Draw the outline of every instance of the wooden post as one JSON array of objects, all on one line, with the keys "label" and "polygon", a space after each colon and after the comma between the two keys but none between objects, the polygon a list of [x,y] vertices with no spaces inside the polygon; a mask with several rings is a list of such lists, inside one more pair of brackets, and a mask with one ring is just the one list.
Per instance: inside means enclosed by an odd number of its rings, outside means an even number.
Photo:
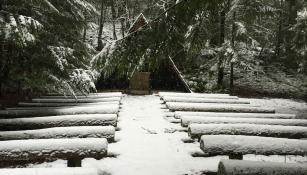
[{"label": "wooden post", "polygon": [[82,159],[78,158],[71,158],[73,159],[68,159],[67,162],[67,167],[82,167]]},{"label": "wooden post", "polygon": [[229,159],[243,160],[243,155],[239,153],[233,153],[229,155]]}]

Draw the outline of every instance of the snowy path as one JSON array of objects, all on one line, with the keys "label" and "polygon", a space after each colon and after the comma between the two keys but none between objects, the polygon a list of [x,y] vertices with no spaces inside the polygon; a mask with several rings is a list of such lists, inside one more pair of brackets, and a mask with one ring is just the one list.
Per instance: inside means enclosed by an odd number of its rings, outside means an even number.
[{"label": "snowy path", "polygon": [[92,164],[89,166],[99,167],[105,169],[113,175],[169,175],[192,174],[200,174],[201,171],[207,169],[206,162],[211,162],[216,168],[218,160],[217,158],[212,158],[216,161],[208,161],[208,158],[193,158],[190,154],[191,151],[199,150],[199,144],[187,144],[182,142],[182,139],[187,137],[187,133],[181,132],[171,133],[176,128],[180,128],[180,126],[172,123],[164,119],[165,109],[161,109],[162,105],[158,97],[154,96],[128,96],[123,99],[122,103],[123,103],[119,118],[119,126],[122,130],[116,133],[116,138],[120,140],[117,143],[111,144],[109,148],[110,152],[118,153],[120,155],[116,158],[108,158],[100,161],[88,160],[87,163]]}]

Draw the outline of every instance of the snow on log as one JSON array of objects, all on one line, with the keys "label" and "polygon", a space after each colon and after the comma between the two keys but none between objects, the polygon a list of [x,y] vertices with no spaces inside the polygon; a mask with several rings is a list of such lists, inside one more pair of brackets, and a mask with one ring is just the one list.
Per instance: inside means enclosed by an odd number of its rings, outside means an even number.
[{"label": "snow on log", "polygon": [[41,139],[62,138],[85,138],[89,137],[98,138],[105,138],[109,141],[113,141],[114,140],[115,132],[115,128],[112,126],[78,126],[74,127],[61,127],[42,129],[35,130],[15,131],[8,131],[0,132],[0,139],[1,141],[6,140],[17,140],[36,139]]},{"label": "snow on log", "polygon": [[236,155],[254,154],[259,155],[299,155],[303,156],[307,154],[307,140],[291,139],[279,138],[265,137],[253,136],[231,135],[202,135],[200,142],[200,147],[206,156],[229,155],[229,156]]},{"label": "snow on log", "polygon": [[[114,92],[110,93],[98,93],[86,95],[80,95],[76,96],[77,99],[81,99],[96,98],[105,98],[116,97],[120,97],[120,98],[124,95],[120,92]],[[55,96],[51,95],[52,96],[47,95],[48,96],[42,96],[39,98],[49,98],[54,99],[52,98],[68,99],[75,99],[75,97],[73,96],[69,96],[57,95],[53,95]]]},{"label": "snow on log", "polygon": [[110,102],[119,101],[122,99],[119,97],[112,97],[110,98],[103,98],[87,99],[89,98],[81,99],[69,99],[53,98],[38,98],[32,99],[32,102],[37,103],[88,103],[105,102]]},{"label": "snow on log", "polygon": [[44,116],[61,115],[65,115],[86,114],[117,114],[119,110],[119,105],[115,104],[112,104],[108,105],[101,105],[95,106],[97,105],[91,106],[79,106],[63,108],[53,108],[31,109],[11,110],[0,110],[0,118],[10,118],[31,117]]},{"label": "snow on log", "polygon": [[224,99],[202,98],[193,98],[195,97],[190,98],[184,97],[180,97],[167,96],[163,97],[164,102],[177,102],[194,103],[218,103],[235,104],[250,104],[250,102],[246,100],[230,99]]},{"label": "snow on log", "polygon": [[22,140],[0,141],[0,166],[2,167],[9,164],[13,164],[14,162],[27,161],[31,162],[39,160],[40,161],[44,160],[44,161],[60,159],[68,160],[68,167],[71,162],[76,162],[77,159],[81,167],[81,160],[85,158],[93,158],[100,159],[107,156],[108,141],[104,138],[76,138],[74,139],[56,139]]},{"label": "snow on log", "polygon": [[274,114],[270,113],[231,113],[211,112],[193,112],[181,111],[178,111],[174,112],[174,117],[177,119],[181,119],[182,116],[190,116],[209,117],[220,117],[239,118],[268,118],[285,119],[292,119],[296,118],[296,115],[294,114],[282,114],[278,113]]},{"label": "snow on log", "polygon": [[245,124],[191,124],[188,129],[188,133],[190,137],[195,138],[199,138],[203,135],[242,135],[259,136],[272,137],[289,138],[294,139],[307,138],[307,127],[293,126],[268,125]]},{"label": "snow on log", "polygon": [[223,160],[219,162],[218,171],[217,175],[307,175],[307,164],[289,163],[266,162],[258,161],[254,161],[232,160]]},{"label": "snow on log", "polygon": [[4,169],[0,169],[0,174],[3,175],[103,175],[105,174],[102,170],[94,168],[79,168],[75,167],[77,168],[24,168]]},{"label": "snow on log", "polygon": [[204,96],[202,97],[213,96],[213,97],[218,96],[218,97],[221,96],[231,96],[228,94],[222,94],[206,93],[191,93],[175,92],[159,92],[158,94],[160,97],[165,96]]},{"label": "snow on log", "polygon": [[250,106],[239,105],[231,104],[214,104],[194,103],[183,103],[171,102],[167,102],[166,105],[171,111],[186,111],[213,112],[231,112],[250,113],[275,113],[275,109],[271,108],[262,107]]},{"label": "snow on log", "polygon": [[115,114],[84,114],[82,115],[71,115],[55,116],[43,117],[27,118],[5,119],[1,119],[0,122],[0,130],[5,131],[27,130],[36,129],[48,128],[57,127],[81,126],[116,126],[117,124],[117,115]]},{"label": "snow on log", "polygon": [[[103,105],[114,104],[118,104],[119,106],[119,101],[109,101],[111,102],[106,102],[84,103],[78,103],[80,102],[74,103],[31,103],[21,102],[17,105],[20,107],[55,107],[72,106],[78,106],[95,105]],[[18,108],[7,108],[10,109],[20,109]]]},{"label": "snow on log", "polygon": [[273,125],[292,126],[302,126],[306,127],[307,125],[307,120],[305,119],[276,119],[256,118],[239,118],[219,117],[207,117],[187,116],[183,116],[181,119],[181,124],[183,127],[187,127],[191,124],[237,124],[241,123],[252,124]]}]

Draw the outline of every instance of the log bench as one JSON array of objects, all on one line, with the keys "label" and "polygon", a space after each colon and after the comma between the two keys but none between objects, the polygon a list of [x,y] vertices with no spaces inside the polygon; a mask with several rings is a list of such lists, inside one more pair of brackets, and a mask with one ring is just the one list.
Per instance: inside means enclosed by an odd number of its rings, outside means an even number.
[{"label": "log bench", "polygon": [[167,102],[166,105],[171,111],[186,111],[205,112],[229,112],[248,113],[275,113],[275,109],[271,108],[261,107],[241,105],[229,104],[214,104],[194,103],[187,103],[171,102]]},{"label": "log bench", "polygon": [[76,97],[72,96],[55,95],[52,95],[40,96],[40,98],[52,98],[50,99],[54,98],[69,99],[81,99],[98,98],[105,98],[116,97],[120,97],[120,98],[124,95],[120,92],[113,92],[109,93],[94,93],[87,95],[77,95]]},{"label": "log bench", "polygon": [[82,115],[71,115],[55,116],[41,117],[27,118],[5,119],[0,119],[0,130],[5,131],[27,130],[38,129],[49,128],[54,127],[58,127],[81,126],[106,126],[108,125],[116,127],[117,123],[117,115],[115,114],[84,114]]},{"label": "log bench", "polygon": [[0,169],[0,174],[3,175],[104,175],[105,173],[104,171],[99,169],[93,168],[81,168],[76,167],[72,168],[17,168],[11,169],[13,168],[7,169]]},{"label": "log bench", "polygon": [[307,120],[305,119],[279,119],[259,118],[239,118],[219,117],[207,117],[187,116],[183,116],[181,119],[181,124],[183,127],[187,127],[191,124],[236,124],[240,123],[253,124],[270,125],[274,125],[293,126],[303,126],[307,127]]},{"label": "log bench", "polygon": [[180,97],[166,96],[162,98],[165,103],[168,102],[176,102],[193,103],[216,103],[233,104],[250,104],[250,102],[246,100],[230,99],[222,99],[216,98],[218,99],[208,98],[197,98],[193,97],[189,98],[185,97]]},{"label": "log bench", "polygon": [[6,131],[0,132],[0,141],[11,140],[17,140],[38,139],[42,139],[63,138],[106,138],[109,142],[113,142],[114,141],[115,133],[115,128],[112,126],[77,126],[73,127],[59,127],[43,129],[32,130],[16,131]]},{"label": "log bench", "polygon": [[218,170],[217,175],[307,175],[307,164],[289,163],[266,162],[259,161],[231,160],[230,160],[221,160],[218,166]]},{"label": "log bench", "polygon": [[121,103],[118,101],[111,101],[109,102],[105,102],[83,103],[76,102],[70,103],[37,103],[21,102],[19,103],[17,108],[7,108],[10,109],[20,109],[22,106],[24,109],[28,108],[33,107],[31,108],[40,107],[57,107],[74,106],[79,106],[96,105],[104,105],[115,104],[119,105]]},{"label": "log bench", "polygon": [[95,98],[73,99],[69,99],[63,98],[65,99],[59,98],[35,98],[31,100],[34,103],[89,103],[106,102],[118,102],[122,99],[119,97],[111,97],[109,98]]},{"label": "log bench", "polygon": [[115,104],[109,104],[111,105],[91,106],[78,106],[74,107],[58,108],[37,109],[31,109],[11,110],[0,110],[0,118],[14,118],[29,117],[48,116],[65,115],[86,114],[117,114],[119,110],[119,105]]},{"label": "log bench", "polygon": [[253,136],[231,135],[203,135],[200,140],[200,149],[204,152],[204,156],[209,156],[228,155],[230,159],[243,159],[243,155],[249,154],[264,155],[296,155],[305,156],[307,153],[307,140],[291,139],[279,138],[265,137]]},{"label": "log bench", "polygon": [[174,112],[174,118],[179,119],[181,119],[182,116],[189,116],[208,117],[220,117],[239,118],[267,118],[284,119],[292,119],[296,118],[296,116],[295,114],[291,114],[269,113],[233,113],[227,112],[229,113],[213,112],[193,112],[181,111],[178,111]]},{"label": "log bench", "polygon": [[228,98],[226,97],[238,98],[235,96],[231,96],[228,94],[221,94],[205,93],[190,93],[174,92],[160,92],[157,94],[161,97],[167,96],[180,97],[195,97],[199,98],[198,97],[202,98],[211,97],[225,97]]},{"label": "log bench", "polygon": [[296,139],[307,138],[307,127],[293,126],[266,125],[246,124],[191,124],[188,129],[188,133],[191,138],[195,138],[199,139],[203,135],[242,135],[257,136],[272,137],[287,138]]},{"label": "log bench", "polygon": [[3,167],[10,165],[22,164],[32,162],[50,161],[60,159],[68,160],[66,165],[69,167],[81,167],[81,163],[82,159],[87,158],[91,158],[100,159],[107,156],[107,152],[108,144],[107,140],[103,138],[77,138],[75,139],[51,139],[29,140],[23,140],[1,141],[0,144],[0,166]]}]

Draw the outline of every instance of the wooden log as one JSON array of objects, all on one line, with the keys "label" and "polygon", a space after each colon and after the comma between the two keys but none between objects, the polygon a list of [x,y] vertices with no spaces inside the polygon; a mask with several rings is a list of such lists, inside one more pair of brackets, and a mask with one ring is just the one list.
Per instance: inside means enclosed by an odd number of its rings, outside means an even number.
[{"label": "wooden log", "polygon": [[0,141],[11,140],[16,140],[37,139],[41,139],[62,138],[86,138],[90,137],[95,138],[105,138],[109,141],[114,141],[115,132],[115,128],[112,126],[77,126],[73,127],[59,127],[43,129],[34,130],[14,131],[8,131],[0,132]]},{"label": "wooden log", "polygon": [[94,168],[11,168],[9,169],[0,169],[0,174],[3,175],[102,175],[102,170]]},{"label": "wooden log", "polygon": [[205,112],[230,112],[249,113],[275,113],[275,109],[271,108],[261,107],[251,106],[247,106],[230,104],[224,105],[226,104],[214,104],[194,103],[183,103],[171,102],[167,102],[166,105],[171,111],[186,111]]},{"label": "wooden log", "polygon": [[217,103],[234,104],[250,104],[250,102],[246,100],[230,99],[223,99],[215,98],[217,99],[211,98],[193,98],[195,97],[190,98],[184,97],[180,97],[166,96],[162,98],[164,102],[176,102],[193,103]]},{"label": "wooden log", "polygon": [[17,105],[20,107],[14,108],[7,108],[10,109],[21,109],[21,107],[24,107],[24,109],[31,107],[40,107],[38,108],[45,107],[56,107],[73,106],[78,106],[95,105],[104,105],[115,104],[119,105],[119,101],[111,101],[109,102],[88,103],[31,103],[21,102]]},{"label": "wooden log", "polygon": [[37,109],[33,109],[13,110],[0,110],[0,118],[13,118],[30,117],[47,116],[66,115],[87,114],[117,114],[119,110],[119,105],[115,104],[114,105],[110,104],[112,105],[85,106],[81,106],[62,108],[55,108]]},{"label": "wooden log", "polygon": [[187,116],[183,116],[181,119],[181,124],[183,127],[187,127],[191,124],[240,124],[238,123],[244,124],[242,123],[249,124],[255,124],[270,125],[274,125],[293,126],[302,126],[306,127],[307,125],[307,120],[305,119],[275,119],[255,118],[239,118],[219,117],[203,117]]},{"label": "wooden log", "polygon": [[268,137],[251,136],[233,135],[202,135],[200,142],[200,147],[204,153],[204,156],[208,156],[229,155],[233,154],[240,155],[252,154],[261,155],[298,155],[303,156],[307,154],[307,140],[295,139],[276,138]]},{"label": "wooden log", "polygon": [[0,130],[5,131],[27,130],[38,129],[49,128],[54,127],[58,127],[81,126],[116,126],[117,124],[117,115],[115,114],[85,114],[81,115],[69,115],[57,116],[41,117],[27,118],[5,119],[1,119],[0,122]]},{"label": "wooden log", "polygon": [[38,98],[32,99],[32,102],[37,103],[89,103],[106,102],[117,102],[121,100],[121,98],[119,97],[112,97],[110,98],[93,98],[75,99],[70,99],[52,98]]},{"label": "wooden log", "polygon": [[75,99],[75,98],[79,99],[96,98],[104,98],[117,97],[121,97],[124,95],[120,92],[114,92],[112,93],[100,93],[85,95],[77,95],[76,97],[72,96],[55,95],[52,95],[42,96],[39,98],[49,98],[54,99],[52,98],[68,99]]},{"label": "wooden log", "polygon": [[174,112],[174,118],[179,119],[181,119],[182,116],[186,116],[205,117],[219,117],[238,118],[263,118],[282,119],[292,119],[296,118],[296,115],[294,114],[285,114],[275,113],[277,114],[269,113],[236,113],[230,112],[226,113],[216,112],[193,112],[181,111],[178,111]]},{"label": "wooden log", "polygon": [[191,93],[175,92],[159,92],[158,94],[160,97],[165,96],[178,96],[176,97],[185,96],[201,96],[205,97],[210,96],[216,97],[216,96],[220,97],[218,96],[230,96],[229,94],[225,94],[211,93]]},{"label": "wooden log", "polygon": [[307,164],[289,163],[266,162],[258,161],[253,161],[233,160],[221,160],[218,166],[218,170],[217,175],[307,175]]},{"label": "wooden log", "polygon": [[45,161],[60,159],[71,160],[81,160],[85,158],[91,158],[100,159],[107,156],[108,143],[106,139],[102,138],[76,138],[74,139],[57,139],[23,140],[1,141],[0,144],[0,166],[11,164],[14,164],[14,162],[27,161],[31,162],[39,160],[40,161],[44,160]]},{"label": "wooden log", "polygon": [[199,139],[202,135],[240,135],[259,136],[270,137],[289,138],[294,139],[307,138],[307,127],[293,126],[268,125],[245,124],[191,124],[188,129],[188,133],[190,137]]}]

